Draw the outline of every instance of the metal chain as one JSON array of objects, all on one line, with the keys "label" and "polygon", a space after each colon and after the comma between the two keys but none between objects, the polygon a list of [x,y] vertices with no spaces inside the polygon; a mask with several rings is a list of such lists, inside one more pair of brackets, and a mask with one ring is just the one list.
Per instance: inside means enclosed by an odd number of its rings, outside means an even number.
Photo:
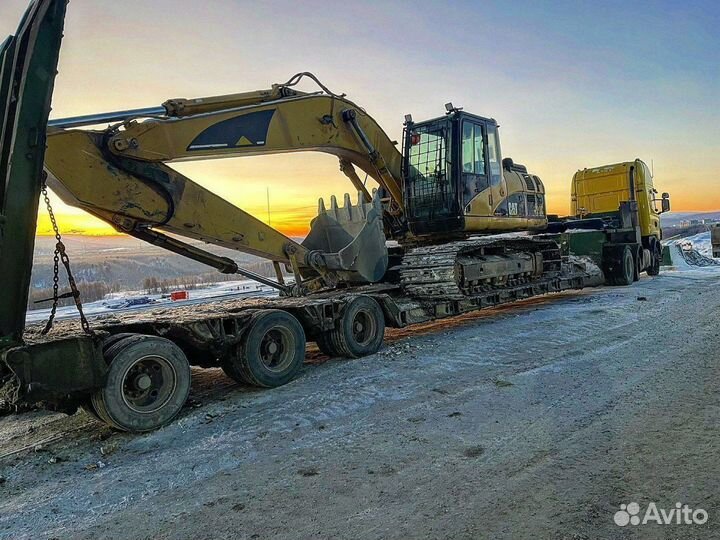
[{"label": "metal chain", "polygon": [[[72,297],[80,316],[81,325],[84,332],[90,335],[94,334],[84,313],[80,297],[80,293],[70,267],[70,261],[66,251],[66,247],[63,243],[49,197],[46,184],[47,175],[43,172],[43,179],[41,190],[47,209],[56,240],[56,245],[54,254],[53,281],[53,303],[50,315],[45,327],[41,333],[45,336],[52,329],[58,305],[60,299]],[[59,295],[59,264],[61,261],[65,268],[71,292]]]}]

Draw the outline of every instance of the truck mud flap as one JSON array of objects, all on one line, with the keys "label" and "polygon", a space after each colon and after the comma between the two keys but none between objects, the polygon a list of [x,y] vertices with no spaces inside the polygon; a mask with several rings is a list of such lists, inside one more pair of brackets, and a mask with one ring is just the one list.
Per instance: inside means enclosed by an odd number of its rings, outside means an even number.
[{"label": "truck mud flap", "polygon": [[107,371],[100,345],[91,336],[83,336],[12,348],[3,353],[2,360],[11,373],[4,377],[4,384],[0,386],[0,409],[23,404],[33,404],[41,402],[61,402],[88,393],[103,386]]}]

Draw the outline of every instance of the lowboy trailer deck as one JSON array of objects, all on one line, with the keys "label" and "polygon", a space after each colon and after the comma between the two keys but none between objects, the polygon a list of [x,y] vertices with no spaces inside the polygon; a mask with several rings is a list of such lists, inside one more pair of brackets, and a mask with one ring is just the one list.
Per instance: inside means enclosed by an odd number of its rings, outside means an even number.
[{"label": "lowboy trailer deck", "polygon": [[[563,263],[563,272],[550,279],[493,290],[467,298],[414,299],[404,294],[399,285],[377,284],[299,297],[285,297],[225,300],[190,306],[177,306],[101,316],[91,319],[92,334],[84,333],[77,319],[59,320],[50,335],[42,335],[42,325],[29,325],[25,333],[25,344],[6,353],[5,361],[12,371],[6,375],[0,398],[7,406],[40,402],[49,407],[71,413],[81,406],[97,418],[119,429],[137,431],[153,429],[172,419],[186,401],[190,383],[189,366],[222,367],[229,376],[241,383],[264,387],[275,387],[287,383],[296,376],[304,360],[306,341],[315,341],[321,350],[331,356],[360,357],[376,352],[382,344],[386,326],[400,328],[427,321],[449,317],[544,294],[599,285],[605,281],[601,270],[589,260],[570,257]],[[123,378],[121,395],[105,395],[108,378]],[[166,407],[148,407],[164,394],[168,394]],[[156,338],[136,340],[137,336]],[[149,397],[148,390],[159,394]]]}]

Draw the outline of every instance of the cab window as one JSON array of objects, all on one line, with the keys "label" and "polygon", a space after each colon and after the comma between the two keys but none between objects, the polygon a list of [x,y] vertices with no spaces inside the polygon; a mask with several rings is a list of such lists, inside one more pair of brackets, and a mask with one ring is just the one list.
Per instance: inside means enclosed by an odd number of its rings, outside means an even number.
[{"label": "cab window", "polygon": [[486,169],[482,126],[467,121],[463,123],[462,146],[462,154],[463,172],[466,173],[480,175],[486,175]]},{"label": "cab window", "polygon": [[490,173],[490,179],[491,185],[496,185],[500,184],[501,178],[500,151],[497,130],[495,126],[489,125],[487,127],[488,157]]}]

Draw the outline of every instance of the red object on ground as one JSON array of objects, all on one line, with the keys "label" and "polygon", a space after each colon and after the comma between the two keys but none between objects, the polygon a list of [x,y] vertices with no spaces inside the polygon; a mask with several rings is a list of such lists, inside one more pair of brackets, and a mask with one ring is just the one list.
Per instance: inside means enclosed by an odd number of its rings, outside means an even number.
[{"label": "red object on ground", "polygon": [[188,300],[189,299],[189,295],[188,291],[174,291],[173,293],[172,291],[170,297],[172,301]]}]

